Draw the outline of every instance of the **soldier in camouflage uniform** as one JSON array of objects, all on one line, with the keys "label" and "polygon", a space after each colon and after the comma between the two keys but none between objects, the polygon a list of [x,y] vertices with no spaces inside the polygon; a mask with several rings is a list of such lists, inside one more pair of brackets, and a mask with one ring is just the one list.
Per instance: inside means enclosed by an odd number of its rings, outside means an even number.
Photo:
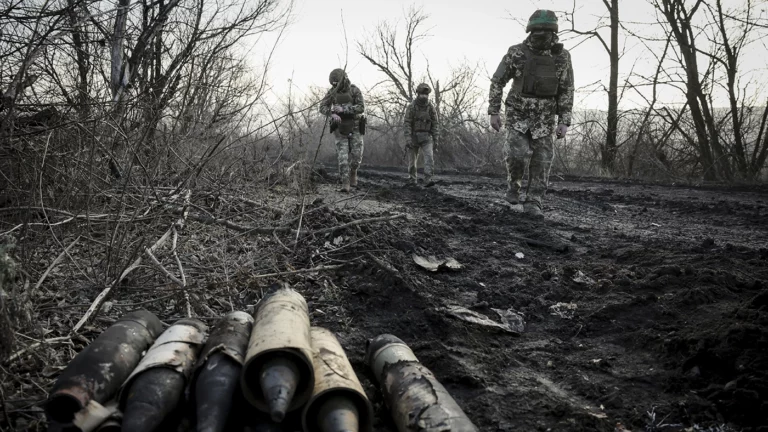
[{"label": "soldier in camouflage uniform", "polygon": [[512,79],[513,83],[505,102],[507,135],[505,141],[504,152],[508,175],[508,186],[505,198],[508,202],[516,204],[522,201],[521,187],[526,165],[529,169],[529,178],[524,208],[526,212],[536,216],[542,216],[542,198],[546,192],[549,174],[554,154],[553,131],[560,138],[564,137],[571,123],[574,89],[574,79],[570,55],[557,40],[558,22],[554,11],[538,10],[530,17],[526,30],[530,34],[523,43],[511,46],[499,65],[491,80],[488,112],[492,126],[497,132],[501,128],[500,109],[504,86]]},{"label": "soldier in camouflage uniform", "polygon": [[408,105],[404,119],[404,127],[408,157],[409,183],[417,185],[417,161],[419,153],[423,154],[424,164],[424,187],[430,187],[434,185],[433,177],[434,161],[433,150],[436,150],[439,134],[439,126],[435,107],[429,100],[430,87],[425,82],[417,86],[415,100]]},{"label": "soldier in camouflage uniform", "polygon": [[346,72],[342,69],[335,69],[330,73],[329,80],[332,87],[320,103],[320,113],[329,116],[336,144],[338,166],[341,182],[341,191],[349,193],[350,187],[357,187],[357,171],[362,161],[364,143],[360,131],[360,121],[365,109],[363,96],[359,88],[350,82]]}]

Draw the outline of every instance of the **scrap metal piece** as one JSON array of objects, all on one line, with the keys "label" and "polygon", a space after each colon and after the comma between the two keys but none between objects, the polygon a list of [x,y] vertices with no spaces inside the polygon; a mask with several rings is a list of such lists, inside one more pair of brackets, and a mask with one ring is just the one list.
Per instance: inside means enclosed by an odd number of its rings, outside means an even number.
[{"label": "scrap metal piece", "polygon": [[237,389],[248,342],[253,325],[253,318],[245,312],[232,312],[224,317],[215,325],[199,359],[193,378],[194,382],[192,396],[195,402],[197,415],[197,432],[221,432],[225,429],[233,403],[233,398]]},{"label": "scrap metal piece", "polygon": [[85,409],[92,400],[102,405],[113,398],[140,361],[142,353],[146,351],[162,331],[162,324],[155,315],[145,310],[137,310],[124,315],[120,318],[74,358],[59,376],[51,392],[45,407],[46,414],[50,420],[66,425],[73,421],[76,413]]},{"label": "scrap metal piece", "polygon": [[[309,315],[306,301],[299,293],[284,286],[263,299],[255,315],[255,323],[251,335],[241,378],[241,385],[244,397],[260,411],[270,413],[275,421],[280,422],[285,413],[302,407],[310,397],[315,382],[311,351]],[[266,393],[268,388],[273,388],[275,392]]]},{"label": "scrap metal piece", "polygon": [[320,327],[311,327],[311,333],[314,361],[315,384],[312,395],[302,413],[302,425],[304,432],[372,432],[373,409],[339,341],[331,331]]},{"label": "scrap metal piece", "polygon": [[435,377],[432,372],[421,364],[407,345],[394,335],[383,334],[369,341],[366,356],[366,360],[382,388],[383,394],[399,432],[479,432],[476,428],[451,396]]},{"label": "scrap metal piece", "polygon": [[413,253],[412,256],[413,261],[422,268],[429,271],[436,272],[442,268],[446,268],[452,270],[459,270],[463,268],[463,265],[453,258],[449,257],[439,259],[432,255],[425,257]]},{"label": "scrap metal piece", "polygon": [[505,311],[497,309],[492,309],[502,318],[502,323],[492,320],[485,315],[471,310],[461,306],[452,305],[445,307],[437,308],[437,311],[463,321],[491,328],[494,328],[506,332],[519,335],[524,329],[524,321],[520,315],[511,310]]},{"label": "scrap metal piece", "polygon": [[191,373],[198,353],[205,339],[206,325],[197,319],[181,319],[166,330],[152,346],[121,389],[119,397],[119,405],[123,408],[124,416],[122,426],[123,432],[150,432],[156,430],[169,414],[173,412],[183,395],[187,380]]},{"label": "scrap metal piece", "polygon": [[79,432],[89,432],[102,430],[102,426],[113,419],[118,419],[122,416],[118,408],[117,401],[113,400],[106,404],[102,405],[92,399],[84,409],[75,414],[72,424]]}]

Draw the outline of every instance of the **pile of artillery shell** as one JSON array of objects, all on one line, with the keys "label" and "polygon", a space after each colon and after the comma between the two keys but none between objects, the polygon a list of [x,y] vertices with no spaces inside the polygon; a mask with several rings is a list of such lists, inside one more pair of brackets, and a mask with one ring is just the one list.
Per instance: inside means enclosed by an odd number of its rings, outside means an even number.
[{"label": "pile of artillery shell", "polygon": [[[52,430],[117,432],[142,432],[188,430],[191,423],[198,432],[246,431],[255,432],[277,432],[297,429],[299,421],[304,432],[373,432],[373,409],[339,341],[330,330],[310,326],[307,303],[299,293],[287,287],[281,287],[263,298],[253,317],[245,312],[231,312],[215,323],[210,334],[206,325],[197,319],[181,319],[164,331],[158,318],[144,309],[123,316],[73,359],[56,381],[45,408]],[[431,372],[419,362],[405,343],[392,335],[380,335],[369,342],[366,359],[379,383],[399,432],[478,432],[476,428]]]}]

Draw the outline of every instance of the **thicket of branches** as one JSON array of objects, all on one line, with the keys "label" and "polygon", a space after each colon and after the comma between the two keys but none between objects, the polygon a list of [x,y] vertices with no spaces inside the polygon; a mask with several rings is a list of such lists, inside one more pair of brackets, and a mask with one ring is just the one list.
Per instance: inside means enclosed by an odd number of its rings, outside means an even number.
[{"label": "thicket of branches", "polygon": [[[0,114],[2,180],[7,186],[3,199],[16,205],[31,205],[43,199],[30,194],[37,185],[49,190],[55,201],[86,196],[128,180],[151,184],[161,179],[180,187],[203,172],[214,158],[223,164],[241,162],[240,153],[247,153],[250,144],[272,133],[253,114],[268,85],[248,65],[243,47],[265,33],[280,29],[288,9],[275,0],[217,2],[168,0],[114,3],[94,0],[69,0],[65,2],[1,0],[0,5],[0,84],[3,93]],[[56,193],[56,189],[73,188],[65,193]]]},{"label": "thicket of branches", "polygon": [[[287,23],[292,4],[275,0],[152,0],[107,2],[100,0],[0,0],[0,255],[0,362],[6,361],[19,330],[42,339],[47,333],[36,320],[36,305],[67,294],[46,292],[40,285],[63,259],[72,260],[83,281],[68,294],[92,304],[81,323],[62,331],[75,333],[96,317],[110,293],[143,260],[163,270],[174,254],[181,275],[170,279],[183,283],[185,260],[177,256],[177,240],[187,218],[236,230],[238,225],[223,220],[202,205],[215,201],[237,179],[271,180],[297,157],[281,149],[274,125],[288,117],[285,112],[269,114],[262,103],[270,85],[265,80],[267,64],[256,70],[245,53],[255,44],[262,44],[263,36],[279,34]],[[49,261],[47,250],[59,255],[47,270],[38,268]],[[173,255],[159,255],[160,247],[170,248]],[[292,120],[298,125],[302,111],[298,109]],[[74,257],[77,243],[88,245]]]}]

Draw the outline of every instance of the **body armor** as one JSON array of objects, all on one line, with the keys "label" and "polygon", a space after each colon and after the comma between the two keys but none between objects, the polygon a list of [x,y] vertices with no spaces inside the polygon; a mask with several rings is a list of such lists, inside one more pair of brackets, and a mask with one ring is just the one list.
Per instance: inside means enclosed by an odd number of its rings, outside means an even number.
[{"label": "body armor", "polygon": [[418,104],[414,104],[413,124],[413,128],[414,132],[430,132],[432,129],[432,121],[431,117],[429,113],[429,104],[425,104],[423,107]]},{"label": "body armor", "polygon": [[[344,135],[347,135],[353,131],[355,127],[355,114],[351,113],[343,113],[339,114],[342,120],[338,126],[339,132]],[[351,104],[353,100],[348,88],[346,92],[340,92],[334,95],[334,104],[339,105]]]},{"label": "body armor", "polygon": [[513,90],[524,97],[541,98],[552,98],[558,95],[559,82],[555,57],[535,54],[527,46],[523,45],[523,49],[526,54],[526,61],[522,76],[514,78]]}]

